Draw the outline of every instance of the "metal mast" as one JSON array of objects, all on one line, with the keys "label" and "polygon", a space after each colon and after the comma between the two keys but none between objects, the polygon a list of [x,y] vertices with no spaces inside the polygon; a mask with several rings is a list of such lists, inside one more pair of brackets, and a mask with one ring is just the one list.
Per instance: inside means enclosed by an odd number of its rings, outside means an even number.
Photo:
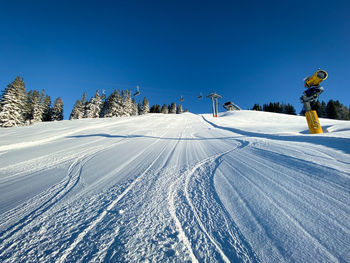
[{"label": "metal mast", "polygon": [[[213,113],[213,117],[218,117],[218,99],[223,97],[215,92],[211,92],[213,93],[210,93],[207,97],[212,99],[212,105]],[[214,101],[215,99],[215,103]]]}]

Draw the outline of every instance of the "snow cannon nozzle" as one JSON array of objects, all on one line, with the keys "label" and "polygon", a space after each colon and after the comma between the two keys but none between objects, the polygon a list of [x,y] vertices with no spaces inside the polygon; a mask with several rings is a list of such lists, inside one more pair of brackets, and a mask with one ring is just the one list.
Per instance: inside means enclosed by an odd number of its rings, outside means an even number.
[{"label": "snow cannon nozzle", "polygon": [[308,88],[315,86],[319,86],[321,82],[325,80],[328,76],[328,73],[324,70],[319,69],[311,76],[306,78],[305,81],[305,87]]}]

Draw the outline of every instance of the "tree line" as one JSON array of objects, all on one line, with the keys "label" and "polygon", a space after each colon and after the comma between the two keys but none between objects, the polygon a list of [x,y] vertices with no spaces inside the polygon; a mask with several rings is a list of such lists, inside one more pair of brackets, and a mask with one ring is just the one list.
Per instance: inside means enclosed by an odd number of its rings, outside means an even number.
[{"label": "tree line", "polygon": [[[338,100],[334,100],[330,99],[327,104],[323,101],[320,102],[319,100],[310,103],[311,105],[312,110],[316,111],[318,116],[320,117],[333,119],[342,120],[350,120],[350,106],[349,108],[344,105]],[[303,115],[306,112],[302,111]]]},{"label": "tree line", "polygon": [[263,104],[262,108],[259,104],[254,104],[252,110],[261,111],[271,112],[287,114],[294,115],[296,115],[296,111],[293,105],[289,104],[282,103],[278,102],[271,102],[267,104]]},{"label": "tree line", "polygon": [[[63,120],[63,102],[60,96],[54,102],[52,107],[51,103],[51,99],[49,95],[45,94],[45,90],[40,91],[34,90],[26,91],[24,80],[18,76],[2,93],[0,99],[0,127],[8,127],[28,125],[39,122],[54,121]],[[130,90],[119,90],[115,89],[107,98],[103,90],[102,95],[98,89],[93,97],[87,100],[85,92],[80,99],[76,101],[69,117],[70,120],[74,119],[91,118],[104,118],[141,115],[149,113],[182,113],[182,106],[171,103],[168,107],[165,103],[162,107],[156,104],[150,108],[148,99],[145,97],[142,102],[135,103],[135,98],[132,98]]]},{"label": "tree line", "polygon": [[[349,108],[344,105],[337,100],[336,101],[331,99],[327,103],[323,101],[321,102],[318,100],[310,103],[311,109],[316,111],[318,116],[322,118],[326,118],[342,120],[350,120],[350,106]],[[278,102],[271,102],[262,106],[258,104],[254,104],[252,110],[271,112],[289,114],[296,115],[296,110],[291,104],[287,104]],[[300,113],[300,115],[305,115],[305,110],[303,109]]]},{"label": "tree line", "polygon": [[40,91],[34,90],[26,91],[24,80],[18,76],[13,82],[8,85],[6,89],[2,93],[0,99],[0,127],[9,127],[27,125],[38,122],[47,121],[57,121],[63,119],[63,100],[59,97],[54,101],[53,107],[51,104],[51,99],[49,95],[45,94],[45,90]]},{"label": "tree line", "polygon": [[165,113],[163,114],[174,113],[179,114],[183,111],[181,105],[177,105],[173,102],[168,107],[165,103],[162,107],[157,104],[150,107],[148,99],[145,96],[141,105],[140,100],[137,104],[135,101],[135,98],[131,98],[131,90],[119,90],[115,89],[107,98],[103,90],[102,94],[101,96],[99,90],[96,91],[95,96],[91,97],[89,101],[86,98],[86,93],[83,94],[81,99],[77,100],[70,115],[70,120],[74,119],[91,118],[104,118],[128,116],[132,116],[143,115],[149,113]]}]

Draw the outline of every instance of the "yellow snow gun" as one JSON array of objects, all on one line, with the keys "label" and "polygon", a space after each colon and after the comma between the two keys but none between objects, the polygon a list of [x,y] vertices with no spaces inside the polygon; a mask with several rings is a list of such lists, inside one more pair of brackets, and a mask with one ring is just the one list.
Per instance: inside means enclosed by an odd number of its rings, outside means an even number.
[{"label": "yellow snow gun", "polygon": [[305,87],[309,88],[310,87],[315,86],[319,86],[321,82],[327,78],[328,77],[328,73],[326,71],[319,69],[311,76],[306,78],[305,81]]}]

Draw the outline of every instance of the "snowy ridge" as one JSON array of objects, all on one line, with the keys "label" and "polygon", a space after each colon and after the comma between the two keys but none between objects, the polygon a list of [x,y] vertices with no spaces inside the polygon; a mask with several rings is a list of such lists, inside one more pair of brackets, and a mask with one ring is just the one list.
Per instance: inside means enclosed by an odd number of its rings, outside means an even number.
[{"label": "snowy ridge", "polygon": [[146,116],[115,119],[99,119],[66,121],[5,130],[6,136],[0,136],[0,163],[0,262],[187,262],[348,262],[350,254],[350,122],[321,119],[321,123],[328,132],[321,135],[310,135],[305,132],[306,122],[303,117],[259,112],[241,111],[223,114],[220,118],[190,114],[175,115],[151,114]]}]

